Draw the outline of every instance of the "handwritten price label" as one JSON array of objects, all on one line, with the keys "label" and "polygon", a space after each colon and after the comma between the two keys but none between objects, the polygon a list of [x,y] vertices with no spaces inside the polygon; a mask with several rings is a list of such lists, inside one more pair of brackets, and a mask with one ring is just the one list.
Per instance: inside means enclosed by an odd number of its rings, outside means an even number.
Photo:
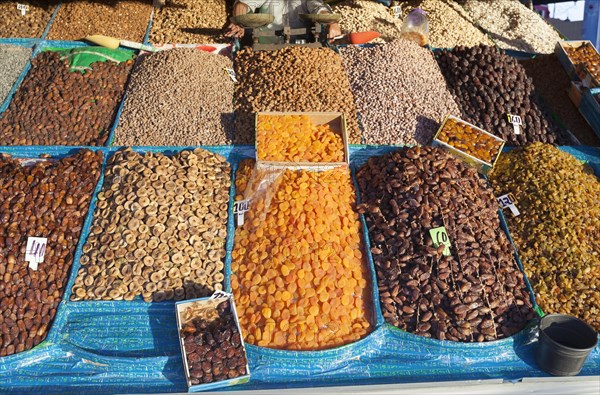
[{"label": "handwritten price label", "polygon": [[224,68],[225,73],[229,75],[229,76],[232,80],[234,83],[238,83],[238,81],[235,72],[232,68]]},{"label": "handwritten price label", "polygon": [[17,10],[21,11],[21,15],[24,16],[25,16],[27,11],[29,11],[30,8],[29,5],[17,3]]},{"label": "handwritten price label", "polygon": [[26,253],[25,260],[29,262],[29,267],[33,270],[38,270],[38,264],[43,262],[45,254],[47,242],[47,238],[32,237],[28,237],[26,249]]},{"label": "handwritten price label", "polygon": [[451,254],[450,248],[451,244],[449,237],[446,230],[444,226],[428,230],[433,241],[433,243],[436,248],[441,245],[445,245],[443,252],[443,256],[450,256]]},{"label": "handwritten price label", "polygon": [[241,200],[243,201],[238,201],[234,203],[233,211],[234,215],[236,215],[237,222],[237,226],[242,226],[244,223],[244,215],[248,210],[249,212],[249,200]]},{"label": "handwritten price label", "polygon": [[497,198],[497,200],[501,208],[502,209],[509,208],[513,216],[517,216],[521,215],[515,204],[516,200],[512,194],[506,194]]},{"label": "handwritten price label", "polygon": [[517,115],[508,114],[507,116],[508,118],[509,124],[510,122],[513,126],[515,135],[517,135],[521,134],[521,127],[523,123],[521,117]]}]

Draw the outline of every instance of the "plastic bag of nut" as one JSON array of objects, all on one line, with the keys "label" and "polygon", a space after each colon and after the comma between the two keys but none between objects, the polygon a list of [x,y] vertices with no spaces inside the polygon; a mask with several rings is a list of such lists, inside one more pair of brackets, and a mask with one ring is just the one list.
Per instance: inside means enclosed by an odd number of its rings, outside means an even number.
[{"label": "plastic bag of nut", "polygon": [[249,382],[250,374],[245,347],[234,302],[233,295],[217,290],[211,297],[176,303],[176,316],[187,384],[190,392],[196,392]]}]

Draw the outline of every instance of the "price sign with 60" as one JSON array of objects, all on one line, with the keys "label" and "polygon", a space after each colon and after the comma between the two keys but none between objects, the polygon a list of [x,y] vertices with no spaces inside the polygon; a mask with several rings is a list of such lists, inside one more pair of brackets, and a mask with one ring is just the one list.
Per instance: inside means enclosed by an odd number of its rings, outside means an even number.
[{"label": "price sign with 60", "polygon": [[451,254],[450,248],[451,244],[449,237],[446,230],[444,226],[432,229],[431,228],[429,232],[433,242],[433,243],[436,248],[441,245],[445,245],[443,252],[443,256],[450,256]]}]

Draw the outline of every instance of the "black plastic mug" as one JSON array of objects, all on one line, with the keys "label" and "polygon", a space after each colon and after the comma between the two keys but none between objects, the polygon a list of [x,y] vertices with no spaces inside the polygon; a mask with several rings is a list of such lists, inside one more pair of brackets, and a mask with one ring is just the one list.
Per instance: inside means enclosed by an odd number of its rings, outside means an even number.
[{"label": "black plastic mug", "polygon": [[543,317],[539,323],[539,337],[536,357],[538,365],[546,372],[555,376],[573,376],[579,374],[585,361],[590,353],[596,346],[598,342],[598,335],[594,329],[583,321],[571,316],[560,314],[550,314]]}]

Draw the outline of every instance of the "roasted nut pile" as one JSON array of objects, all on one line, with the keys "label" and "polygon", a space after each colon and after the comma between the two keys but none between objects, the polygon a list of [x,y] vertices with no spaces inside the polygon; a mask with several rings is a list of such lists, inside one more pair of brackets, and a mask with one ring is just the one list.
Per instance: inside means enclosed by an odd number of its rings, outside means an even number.
[{"label": "roasted nut pile", "polygon": [[[549,118],[544,115],[535,100],[533,84],[517,61],[494,47],[478,46],[472,48],[458,47],[454,49],[436,52],[436,57],[451,90],[463,113],[462,118],[487,131],[502,138],[510,145],[520,145],[537,141],[552,143],[563,143],[568,142],[559,135],[559,131]],[[521,116],[523,123],[520,134],[516,135],[512,126],[508,121],[508,114]]]},{"label": "roasted nut pile", "polygon": [[131,300],[140,295],[147,301],[179,300],[208,296],[215,290],[222,289],[230,180],[230,167],[223,157],[201,149],[190,151],[184,150],[171,157],[151,152],[142,155],[128,149],[117,152],[109,161],[103,188],[99,195],[90,234],[84,246],[80,269],[73,289],[72,300]]},{"label": "roasted nut pile", "polygon": [[324,48],[290,47],[275,51],[254,51],[247,49],[238,52],[235,59],[235,70],[240,83],[236,85],[235,99],[236,122],[235,142],[239,144],[254,144],[254,113],[271,111],[288,112],[342,112],[346,115],[349,144],[361,143],[361,137],[356,118],[356,110],[347,77],[340,58],[334,51]]},{"label": "roasted nut pile", "polygon": [[381,37],[370,42],[378,43],[392,41],[400,36],[402,25],[402,19],[397,18],[390,14],[389,8],[382,4],[369,0],[346,0],[334,4],[332,8],[334,13],[342,15],[340,23],[343,32],[375,31],[380,33]]},{"label": "roasted nut pile", "polygon": [[533,53],[553,53],[556,44],[561,38],[557,31],[542,19],[540,15],[529,9],[518,1],[510,0],[497,0],[492,2],[485,0],[466,0],[463,5],[465,10],[465,15],[474,23],[482,27],[496,42],[500,48],[518,50]]},{"label": "roasted nut pile", "polygon": [[553,146],[538,143],[508,152],[501,156],[490,176],[490,181],[497,195],[513,193],[520,216],[507,215],[508,226],[517,247],[526,273],[531,282],[536,295],[536,300],[545,313],[561,313],[575,316],[585,321],[600,332],[600,245],[598,241],[600,237],[600,182],[589,168],[570,155]]},{"label": "roasted nut pile", "polygon": [[[313,350],[330,348],[355,341],[363,337],[373,329],[371,322],[371,303],[369,274],[362,251],[361,230],[358,214],[354,211],[355,193],[349,172],[345,167],[327,171],[315,172],[285,170],[277,175],[261,176],[258,170],[251,176],[238,174],[242,181],[236,184],[237,189],[247,184],[247,189],[239,192],[252,199],[243,226],[236,229],[235,244],[232,254],[232,275],[231,284],[245,341],[259,346],[291,350]],[[270,185],[260,193],[256,193],[257,188],[266,182]],[[251,168],[247,164],[240,169],[245,172]]]},{"label": "roasted nut pile", "polygon": [[7,111],[2,114],[0,120],[0,145],[103,145],[106,141],[119,103],[123,95],[126,82],[134,61],[123,62],[119,64],[111,62],[97,62],[92,65],[92,70],[85,73],[71,72],[67,61],[63,61],[58,53],[50,51],[37,55],[32,61],[32,67],[13,97]]},{"label": "roasted nut pile", "polygon": [[452,119],[448,119],[445,123],[437,137],[437,139],[450,145],[468,154],[486,162],[492,164],[502,148],[502,142],[470,126],[469,124]]},{"label": "roasted nut pile", "polygon": [[159,9],[155,9],[150,37],[150,42],[159,44],[168,43],[192,44],[211,43],[222,43],[230,41],[223,36],[224,28],[228,25],[226,5],[227,0],[174,0],[167,3],[167,5]]},{"label": "roasted nut pile", "polygon": [[142,42],[146,33],[153,7],[149,1],[138,1],[112,0],[108,2],[102,2],[91,0],[68,0],[63,2],[48,34],[48,40],[78,40],[90,35],[104,35],[121,39]]},{"label": "roasted nut pile", "polygon": [[[37,38],[41,37],[58,3],[58,0],[49,0],[47,1],[4,1],[0,2],[0,34],[0,38]],[[17,8],[17,4],[25,4],[29,5],[29,10],[24,16]]]},{"label": "roasted nut pile", "polygon": [[31,48],[9,45],[0,45],[0,105],[4,102],[10,91],[25,67],[32,53]]},{"label": "roasted nut pile", "polygon": [[594,132],[579,112],[577,107],[572,102],[567,92],[571,85],[570,79],[555,54],[548,55],[539,55],[532,59],[520,60],[519,62],[524,68],[528,77],[532,79],[536,91],[542,98],[544,102],[561,120],[569,131],[584,145],[600,146],[600,138],[596,136]]},{"label": "roasted nut pile", "polygon": [[219,303],[216,310],[218,317],[212,318],[212,314],[206,318],[200,316],[187,323],[180,332],[184,340],[184,346],[188,367],[189,384],[194,385],[210,383],[239,377],[247,374],[247,359],[239,331],[228,301]]},{"label": "roasted nut pile", "polygon": [[460,116],[460,110],[446,86],[445,81],[430,51],[420,47],[414,42],[399,39],[391,43],[371,48],[363,48],[352,46],[341,49],[344,64],[361,118],[366,144],[429,144],[438,128],[440,121],[448,114]]},{"label": "roasted nut pile", "polygon": [[[366,217],[378,281],[382,311],[387,322],[399,328],[418,335],[444,340],[471,342],[489,341],[507,337],[521,330],[534,315],[524,278],[513,256],[513,248],[500,226],[497,203],[485,180],[479,177],[475,170],[439,148],[417,146],[400,150],[383,156],[370,158],[358,171],[357,176],[363,203],[360,208]],[[443,255],[444,245],[434,246],[429,230],[445,226],[451,244],[449,257]]]},{"label": "roasted nut pile", "polygon": [[115,145],[181,146],[194,145],[220,145],[231,144],[233,137],[233,101],[234,83],[224,70],[225,67],[232,68],[231,61],[226,57],[194,49],[183,48],[163,51],[145,57],[134,71],[129,85],[123,110],[115,135]]},{"label": "roasted nut pile", "polygon": [[[81,150],[75,155],[58,160],[47,160],[24,166],[17,160],[5,155],[0,157],[0,341],[0,357],[31,349],[45,339],[51,326],[64,291],[74,254],[92,195],[100,174],[102,155],[88,150]],[[44,260],[35,271],[24,260],[28,237],[47,237]]]},{"label": "roasted nut pile", "polygon": [[580,78],[584,79],[588,71],[596,80],[600,79],[600,55],[590,43],[586,43],[578,47],[566,47],[564,48],[571,61],[575,66],[576,71]]},{"label": "roasted nut pile", "polygon": [[426,12],[429,24],[429,37],[430,45],[436,48],[452,48],[456,46],[474,46],[479,44],[490,45],[494,45],[493,41],[485,34],[459,13],[450,2],[435,0],[413,0],[399,3],[402,8],[403,13],[401,18],[403,18],[416,8],[420,8]]},{"label": "roasted nut pile", "polygon": [[257,129],[257,155],[259,160],[272,161],[301,162],[344,162],[344,148],[342,136],[331,129],[328,124],[318,125],[313,124],[307,115],[259,115]]}]

